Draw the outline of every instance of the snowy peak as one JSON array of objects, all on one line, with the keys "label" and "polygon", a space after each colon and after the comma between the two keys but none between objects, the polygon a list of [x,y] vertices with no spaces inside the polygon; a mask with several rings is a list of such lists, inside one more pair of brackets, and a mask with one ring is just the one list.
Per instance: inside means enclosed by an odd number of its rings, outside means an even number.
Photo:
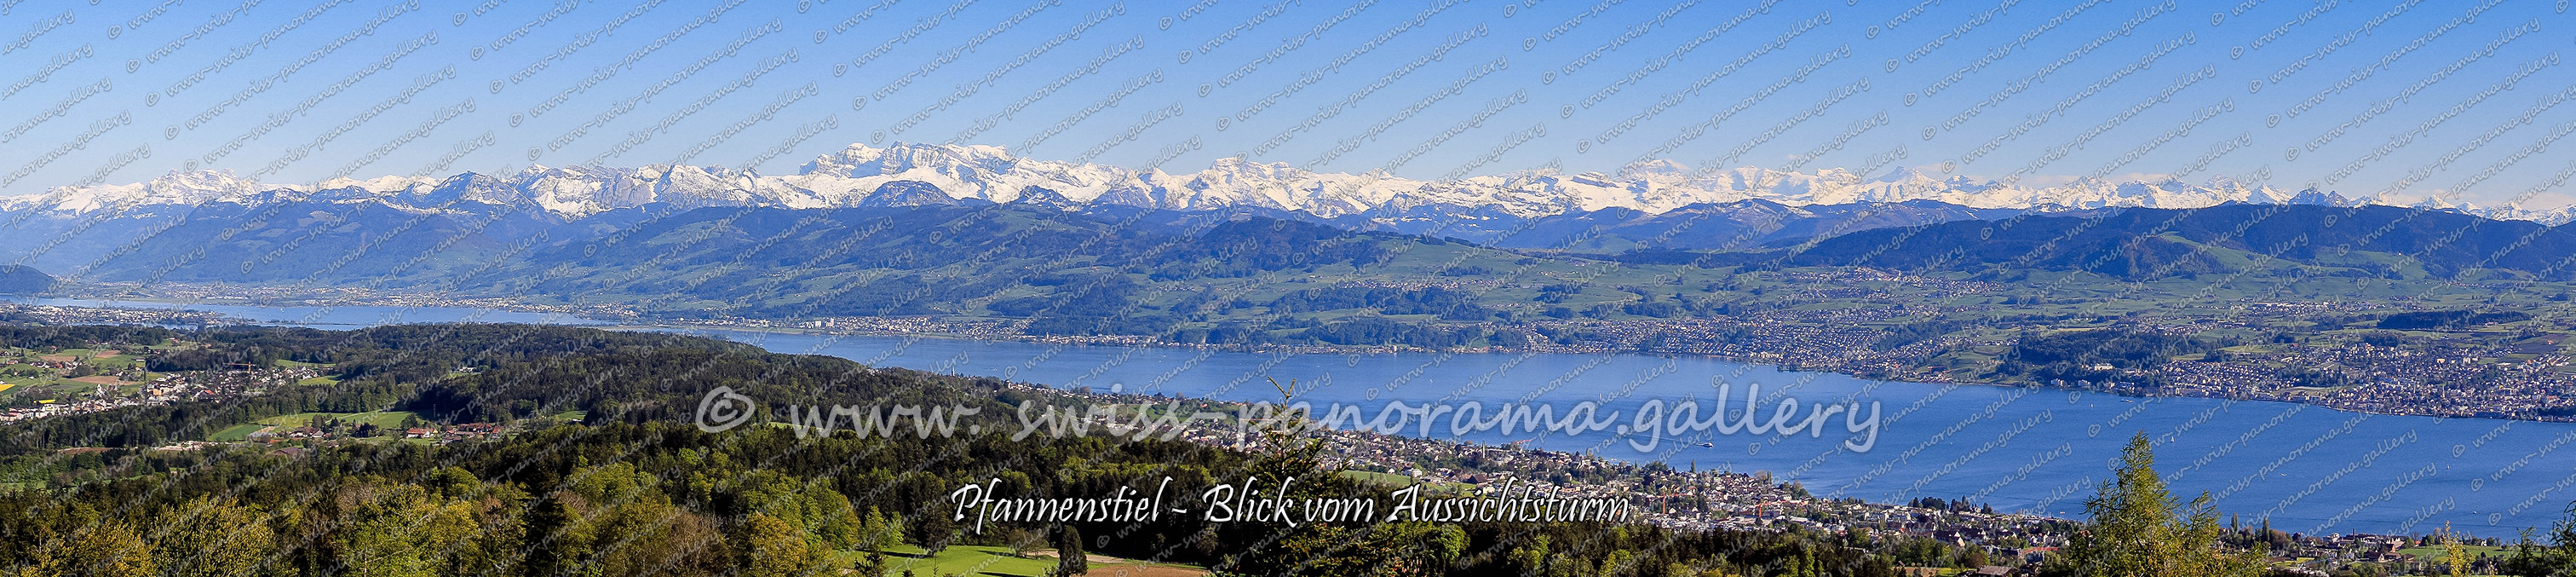
[{"label": "snowy peak", "polygon": [[[442,178],[386,177],[333,180],[306,186],[261,184],[222,170],[174,172],[137,184],[53,188],[42,194],[0,197],[0,211],[83,214],[132,206],[228,203],[251,205],[285,201],[382,202],[426,209],[469,203],[507,206],[565,221],[650,203],[685,208],[716,206],[828,207],[950,204],[967,199],[1065,206],[1108,204],[1180,210],[1251,208],[1309,213],[1324,218],[1386,218],[1400,214],[1482,215],[1525,219],[1616,208],[1659,214],[1691,206],[1757,201],[1789,206],[1930,201],[1977,209],[2195,208],[2232,202],[2355,206],[2369,202],[2313,189],[2290,192],[2216,177],[2205,183],[2080,178],[2049,185],[1981,180],[1899,166],[1872,177],[1837,168],[1798,172],[1749,167],[1697,169],[1663,159],[1635,162],[1612,173],[1536,169],[1442,181],[1413,180],[1374,170],[1358,174],[1310,172],[1286,164],[1223,158],[1196,172],[1179,174],[1106,165],[1018,158],[1003,147],[898,142],[883,148],[857,144],[813,158],[792,175],[771,176],[717,167],[653,165],[632,168],[531,166],[510,175],[464,173]],[[2565,222],[2571,211],[2459,208],[2445,204],[2428,208],[2474,211],[2506,218]]]},{"label": "snowy peak", "polygon": [[56,186],[41,194],[0,198],[0,210],[15,211],[35,209],[74,213],[85,213],[138,205],[191,205],[226,201],[243,203],[264,202],[279,193],[300,198],[302,191],[290,188],[266,186],[239,177],[229,170],[201,170],[188,172],[174,171],[141,183],[79,187]]}]

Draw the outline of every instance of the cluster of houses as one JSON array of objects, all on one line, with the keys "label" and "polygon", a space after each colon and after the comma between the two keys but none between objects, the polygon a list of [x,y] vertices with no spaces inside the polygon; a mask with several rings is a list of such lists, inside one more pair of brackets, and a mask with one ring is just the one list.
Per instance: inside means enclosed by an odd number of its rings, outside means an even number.
[{"label": "cluster of houses", "polygon": [[417,439],[435,439],[443,442],[498,437],[502,431],[501,425],[489,423],[467,423],[442,428],[434,426],[409,428],[404,433],[404,438]]}]

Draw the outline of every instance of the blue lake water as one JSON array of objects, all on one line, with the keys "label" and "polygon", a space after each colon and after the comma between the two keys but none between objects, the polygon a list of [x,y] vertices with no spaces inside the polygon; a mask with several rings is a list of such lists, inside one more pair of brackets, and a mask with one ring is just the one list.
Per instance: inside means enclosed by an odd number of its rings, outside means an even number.
[{"label": "blue lake water", "polygon": [[[1642,451],[1647,435],[1594,431],[1579,435],[1477,432],[1463,438],[1485,442],[1526,441],[1533,447],[1690,468],[1772,472],[1776,479],[1798,481],[1816,494],[1894,503],[1917,497],[1965,498],[2009,510],[2075,517],[2133,434],[2144,431],[2155,441],[2158,467],[2181,497],[2211,493],[2220,509],[2250,523],[2267,517],[2275,529],[2306,533],[2428,533],[2446,522],[2476,535],[2511,538],[2520,527],[2546,528],[2576,496],[2576,448],[2576,424],[2367,415],[2287,403],[2174,398],[2146,399],[2056,390],[1875,381],[1694,357],[1549,354],[1260,354],[1149,347],[1081,346],[903,337],[847,337],[735,331],[679,330],[758,345],[774,352],[839,356],[872,365],[995,377],[1050,386],[1249,401],[1279,399],[1269,379],[1297,383],[1299,402],[1356,404],[1371,419],[1389,402],[1464,404],[1540,403],[1562,412],[1589,400],[1609,422],[1625,426],[1648,401],[1696,401],[1705,421],[1721,386],[1732,395],[1727,409],[1742,412],[1748,390],[1760,386],[1759,422],[1769,422],[1780,396],[1803,404],[1790,422],[1803,422],[1817,403],[1877,405],[1881,423],[1867,452],[1849,448],[1867,441],[1843,415],[1829,416],[1821,435],[1687,432]],[[333,328],[407,322],[601,323],[556,315],[429,308],[186,306],[269,322]],[[1434,419],[1429,436],[1451,439],[1452,418]],[[50,300],[46,304],[98,306],[95,301]],[[1405,424],[1404,434],[1420,435],[1419,420]]]}]

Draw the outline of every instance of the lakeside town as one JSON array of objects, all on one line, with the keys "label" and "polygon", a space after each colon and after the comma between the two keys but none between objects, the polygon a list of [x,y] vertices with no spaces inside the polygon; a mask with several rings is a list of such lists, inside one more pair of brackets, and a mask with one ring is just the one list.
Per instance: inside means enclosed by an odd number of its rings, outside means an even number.
[{"label": "lakeside town", "polygon": [[[1448,494],[1494,496],[1505,490],[1570,499],[1622,499],[1636,507],[1639,521],[1670,528],[1801,532],[1839,537],[1850,545],[1897,551],[1898,560],[1927,575],[1946,568],[1976,575],[2031,575],[2083,525],[2076,519],[1998,510],[1969,499],[1916,498],[1906,503],[1873,503],[1857,498],[1816,495],[1798,481],[1777,479],[1770,471],[1705,470],[1694,463],[1678,469],[1664,462],[1630,463],[1592,454],[1529,448],[1518,442],[1502,445],[1400,436],[1361,430],[1319,429],[1307,433],[1322,442],[1327,467],[1391,488],[1417,485]],[[2323,576],[2362,568],[2386,574],[2429,574],[2442,566],[2436,551],[2445,535],[2344,533],[2313,535],[2272,529],[2268,522],[2247,526],[2230,517],[2228,533],[2268,545],[2267,566],[2292,574]],[[1246,421],[1160,417],[1183,411],[1240,413],[1245,405],[1169,396],[1063,391],[1013,384],[1014,389],[1057,395],[1095,406],[1137,408],[1125,419],[1115,410],[1087,414],[1106,432],[1119,423],[1154,423],[1123,431],[1138,438],[1163,437],[1237,449],[1252,448]],[[2469,545],[2474,569],[2492,573],[2504,559],[2505,538],[2446,535]],[[2078,502],[2095,488],[2077,485],[2032,508],[2045,510],[2058,501]]]},{"label": "lakeside town", "polygon": [[[1740,317],[1682,321],[1598,320],[1534,324],[1527,347],[1459,347],[1448,352],[1691,355],[1777,366],[1785,370],[1829,372],[1889,381],[2036,386],[2146,397],[2193,397],[2308,403],[2339,410],[2377,414],[2576,422],[2576,357],[2563,351],[2567,335],[2548,333],[2500,343],[2447,336],[2377,334],[2245,345],[2132,368],[2103,363],[2079,366],[2101,379],[1981,379],[1961,373],[1951,357],[1997,357],[2016,347],[2012,338],[1939,337],[1881,348],[1890,333],[1867,325],[1922,315],[1901,308],[1757,313]],[[1410,346],[1222,345],[1171,343],[1150,335],[1032,336],[1014,334],[1005,323],[932,317],[868,318],[783,322],[754,319],[703,319],[671,323],[700,329],[816,332],[841,335],[914,336],[1101,346],[1163,346],[1262,353],[1357,354],[1423,351]],[[2261,330],[2262,321],[2137,327],[2141,330],[2179,336],[2222,328],[2245,331]],[[1997,332],[2049,330],[2053,325],[1997,326]],[[1549,332],[1572,337],[1551,340]]]}]

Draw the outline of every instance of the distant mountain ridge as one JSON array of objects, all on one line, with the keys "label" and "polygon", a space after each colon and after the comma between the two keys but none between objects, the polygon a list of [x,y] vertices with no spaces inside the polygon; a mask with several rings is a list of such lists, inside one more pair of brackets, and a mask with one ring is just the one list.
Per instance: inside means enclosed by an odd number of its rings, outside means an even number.
[{"label": "distant mountain ridge", "polygon": [[[632,168],[531,166],[514,174],[337,179],[310,186],[251,182],[224,171],[174,172],[143,183],[54,188],[40,194],[0,197],[0,212],[75,213],[212,203],[256,205],[287,201],[378,201],[419,210],[468,202],[509,206],[565,221],[645,205],[807,208],[938,203],[948,200],[1106,204],[1170,210],[1258,209],[1306,213],[1325,220],[1356,216],[1390,227],[1411,220],[1475,213],[1520,220],[1614,208],[1656,215],[1691,207],[1756,201],[1786,206],[1935,202],[1973,209],[2057,210],[2118,207],[2199,208],[2225,203],[2358,205],[2364,202],[2317,190],[2288,191],[2216,178],[2203,184],[2085,179],[2048,187],[2022,187],[1958,176],[1942,178],[1903,167],[1872,178],[1833,168],[1806,174],[1749,167],[1695,171],[1665,160],[1634,163],[1615,175],[1539,169],[1445,181],[1412,180],[1373,170],[1359,174],[1311,172],[1280,164],[1226,158],[1194,174],[1014,157],[1002,147],[899,143],[883,148],[855,144],[805,163],[795,175],[780,175],[693,165],[650,165]],[[2453,209],[2490,218],[2564,223],[2576,213],[2436,204],[2416,208]]]},{"label": "distant mountain ridge", "polygon": [[0,266],[0,295],[36,295],[50,290],[56,282],[55,278],[35,268],[28,266],[11,264]]},{"label": "distant mountain ridge", "polygon": [[[715,167],[660,165],[630,168],[536,166],[507,175],[467,173],[437,178],[393,176],[298,186],[258,183],[224,171],[176,172],[136,184],[54,188],[42,194],[0,197],[1,255],[68,278],[232,278],[235,274],[191,273],[217,244],[248,252],[251,266],[298,268],[323,277],[378,267],[442,269],[501,254],[541,232],[545,243],[590,238],[634,223],[694,209],[723,207],[798,210],[884,209],[1003,204],[1095,215],[1170,213],[1147,222],[1207,213],[1303,221],[1354,231],[1453,238],[1490,246],[1609,254],[1637,250],[1727,251],[1878,229],[2035,215],[2071,215],[2120,208],[2207,208],[2236,203],[2354,207],[2365,203],[2317,190],[2290,192],[2218,179],[2206,184],[2082,181],[2050,188],[2021,188],[1899,169],[1869,180],[1834,168],[1808,174],[1748,168],[1696,172],[1666,160],[1636,163],[1623,176],[1538,170],[1446,181],[1413,181],[1378,172],[1333,175],[1228,158],[1190,174],[1012,157],[1000,147],[898,143],[884,148],[856,145],[815,158],[794,175],[774,176]],[[2412,207],[2488,218],[2565,223],[2572,213],[2465,207]],[[379,259],[412,242],[449,252],[417,262]],[[288,255],[316,246],[360,248],[301,264]]]},{"label": "distant mountain ridge", "polygon": [[2235,203],[2197,210],[2119,209],[2079,217],[2035,214],[2001,220],[1955,221],[1904,228],[1886,227],[1823,238],[1793,250],[1716,253],[1694,262],[1706,266],[1756,265],[1769,267],[1864,266],[1901,270],[1947,270],[2005,274],[2021,270],[2081,270],[2130,281],[2263,269],[2275,261],[2317,267],[2305,274],[2397,279],[2426,277],[2466,280],[2471,272],[2489,279],[2567,280],[2576,276],[2576,224],[2548,226],[2530,222],[2489,220],[2472,215],[2383,206],[2344,208],[2309,205],[2267,206]]}]

